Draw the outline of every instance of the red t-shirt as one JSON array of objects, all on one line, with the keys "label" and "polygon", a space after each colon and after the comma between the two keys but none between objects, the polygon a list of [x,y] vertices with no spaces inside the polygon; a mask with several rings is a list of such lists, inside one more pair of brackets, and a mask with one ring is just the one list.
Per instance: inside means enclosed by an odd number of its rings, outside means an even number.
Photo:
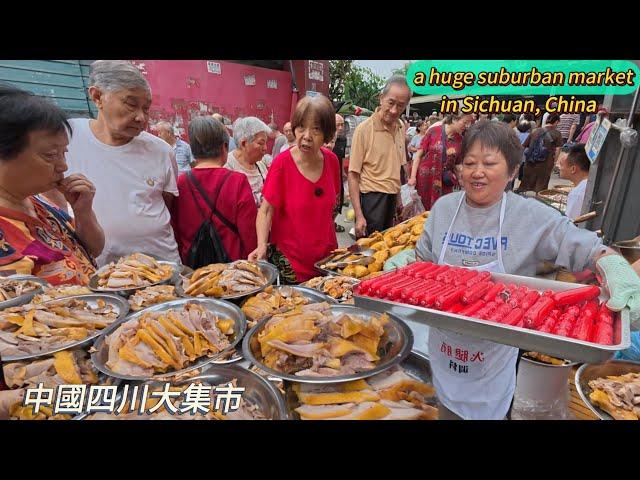
[{"label": "red t-shirt", "polygon": [[340,189],[339,163],[335,154],[328,149],[322,148],[324,163],[322,174],[316,183],[311,182],[300,172],[289,150],[277,155],[270,168],[263,189],[263,196],[274,208],[270,240],[289,260],[299,282],[303,282],[319,274],[314,267],[314,263],[329,255],[331,251],[338,247],[333,219],[333,213]]},{"label": "red t-shirt", "polygon": [[[220,191],[215,207],[229,222],[237,227],[241,239],[219,219],[216,215],[212,215],[213,221],[226,252],[232,261],[246,258],[257,247],[256,222],[257,209],[247,177],[241,173],[231,171]],[[175,199],[172,209],[172,225],[178,245],[181,258],[184,263],[187,259],[192,243],[197,232],[204,220],[201,211],[206,215],[210,213],[210,209],[195,187],[191,185],[185,173],[178,177],[178,185],[179,197]],[[223,168],[193,168],[192,173],[202,186],[213,202],[218,186],[223,178],[230,170]],[[194,203],[194,196],[198,203]]]}]

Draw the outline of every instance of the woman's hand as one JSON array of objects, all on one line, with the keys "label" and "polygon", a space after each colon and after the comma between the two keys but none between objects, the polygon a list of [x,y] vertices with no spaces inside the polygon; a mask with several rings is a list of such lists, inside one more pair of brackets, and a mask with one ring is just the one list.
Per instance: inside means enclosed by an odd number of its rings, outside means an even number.
[{"label": "woman's hand", "polygon": [[79,217],[91,214],[92,210],[92,205],[96,190],[94,185],[82,174],[73,174],[61,180],[58,190],[64,195],[66,200],[71,206],[74,212],[74,216]]},{"label": "woman's hand", "polygon": [[416,177],[412,176],[408,179],[407,183],[410,187],[414,187],[416,185],[417,181]]},{"label": "woman's hand", "polygon": [[248,259],[250,261],[255,262],[261,260],[266,260],[267,256],[267,245],[258,245],[258,246],[254,251],[249,254]]}]

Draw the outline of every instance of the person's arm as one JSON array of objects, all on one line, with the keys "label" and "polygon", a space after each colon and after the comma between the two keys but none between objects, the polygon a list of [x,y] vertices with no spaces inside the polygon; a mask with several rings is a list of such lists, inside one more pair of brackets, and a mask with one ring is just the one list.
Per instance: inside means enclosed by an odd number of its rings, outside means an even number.
[{"label": "person's arm", "polygon": [[72,207],[74,214],[75,227],[76,233],[91,256],[98,257],[104,248],[105,240],[104,232],[98,221],[92,208],[92,204],[95,193],[95,187],[87,178],[80,174],[73,174],[61,181],[59,187],[66,200]]},{"label": "person's arm", "polygon": [[169,152],[169,168],[165,171],[164,186],[162,194],[164,202],[170,213],[173,209],[174,198],[178,196],[177,177],[178,179],[178,167],[175,155],[172,149]]},{"label": "person's arm", "polygon": [[572,142],[573,138],[574,135],[577,128],[577,122],[575,122],[571,125],[567,141],[568,143]]},{"label": "person's arm", "polygon": [[362,167],[364,163],[364,159],[366,152],[366,140],[363,132],[362,123],[356,129],[353,136],[349,161],[348,183],[350,199],[355,213],[355,225],[356,237],[361,237],[366,236],[366,231],[367,223],[362,208],[360,200],[360,188]]},{"label": "person's arm", "polygon": [[272,223],[273,214],[275,209],[264,197],[260,208],[257,213],[256,224],[257,248],[249,254],[248,259],[250,261],[266,260],[269,235]]},{"label": "person's arm", "polygon": [[239,191],[239,195],[236,218],[236,223],[239,234],[242,240],[242,245],[246,252],[253,252],[257,247],[257,235],[256,231],[257,219],[257,214],[258,210],[247,178],[244,176],[243,181]]},{"label": "person's arm", "polygon": [[416,260],[428,261],[437,263],[437,259],[434,254],[433,249],[433,244],[432,240],[434,231],[435,217],[435,212],[433,208],[425,223],[423,231],[418,240],[415,251]]},{"label": "person's arm", "polygon": [[367,223],[365,218],[363,212],[360,200],[360,173],[349,171],[348,176],[349,195],[356,218],[356,224],[355,228],[356,232],[356,237],[361,237],[366,236],[366,231]]},{"label": "person's arm", "polygon": [[166,192],[162,192],[163,199],[165,204],[170,212],[172,211],[175,198],[175,197],[172,193]]}]

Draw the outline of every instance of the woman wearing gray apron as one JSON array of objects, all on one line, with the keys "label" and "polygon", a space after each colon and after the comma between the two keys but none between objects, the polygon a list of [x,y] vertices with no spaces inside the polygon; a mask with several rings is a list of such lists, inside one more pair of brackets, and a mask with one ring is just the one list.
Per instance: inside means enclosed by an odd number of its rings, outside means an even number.
[{"label": "woman wearing gray apron", "polygon": [[[549,261],[573,271],[597,267],[611,294],[610,308],[619,310],[626,306],[631,307],[633,319],[640,310],[640,278],[623,258],[603,245],[595,233],[577,228],[568,218],[542,203],[504,191],[517,172],[522,155],[522,147],[515,133],[503,123],[481,121],[473,125],[466,133],[462,147],[462,183],[465,190],[444,196],[433,206],[416,249],[416,259],[499,273],[534,276],[538,262]],[[428,348],[433,374],[434,385],[442,406],[441,419],[504,419],[509,409],[515,389],[517,348],[440,329],[430,328]]]}]

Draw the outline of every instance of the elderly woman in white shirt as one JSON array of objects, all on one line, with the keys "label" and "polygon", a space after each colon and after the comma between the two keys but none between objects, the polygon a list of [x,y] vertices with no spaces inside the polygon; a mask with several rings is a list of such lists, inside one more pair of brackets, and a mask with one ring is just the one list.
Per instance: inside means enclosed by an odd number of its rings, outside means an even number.
[{"label": "elderly woman in white shirt", "polygon": [[257,206],[260,205],[262,198],[262,190],[267,171],[266,167],[261,161],[267,150],[267,142],[271,129],[262,121],[256,117],[244,117],[236,120],[233,125],[233,136],[237,147],[233,150],[229,151],[225,167],[232,170],[245,174],[249,182]]}]

